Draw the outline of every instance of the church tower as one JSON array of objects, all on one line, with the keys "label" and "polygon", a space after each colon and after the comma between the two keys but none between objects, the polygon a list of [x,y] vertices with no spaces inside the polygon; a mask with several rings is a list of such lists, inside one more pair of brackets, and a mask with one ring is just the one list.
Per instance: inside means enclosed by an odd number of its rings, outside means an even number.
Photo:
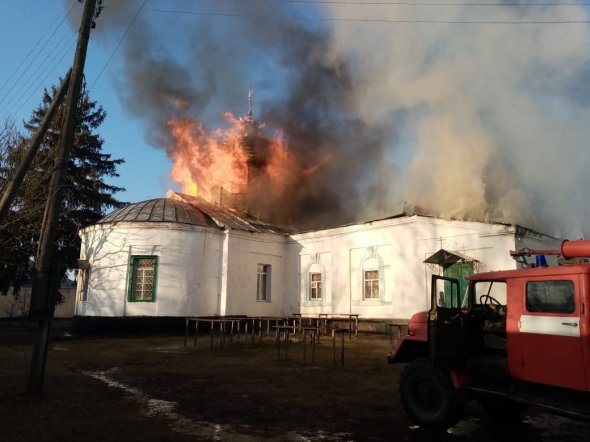
[{"label": "church tower", "polygon": [[268,160],[270,142],[263,137],[261,128],[258,122],[253,119],[253,102],[254,90],[250,87],[247,95],[248,105],[248,112],[245,117],[239,118],[242,125],[242,133],[239,140],[239,145],[242,149],[245,155],[247,163],[247,178],[244,188],[235,193],[222,188],[219,193],[220,199],[219,203],[223,206],[240,210],[259,218],[263,215],[257,200],[263,189],[263,185],[265,170]]}]

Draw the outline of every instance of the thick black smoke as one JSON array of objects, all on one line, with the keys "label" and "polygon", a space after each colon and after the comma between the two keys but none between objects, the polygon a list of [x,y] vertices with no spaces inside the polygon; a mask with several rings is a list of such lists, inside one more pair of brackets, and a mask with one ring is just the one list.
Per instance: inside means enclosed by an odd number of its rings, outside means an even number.
[{"label": "thick black smoke", "polygon": [[[123,68],[115,83],[126,110],[144,122],[147,141],[154,147],[171,149],[172,144],[167,119],[185,114],[205,123],[211,130],[223,123],[222,112],[230,111],[240,116],[246,113],[246,94],[251,84],[256,91],[254,110],[256,120],[265,125],[269,137],[280,130],[302,171],[323,163],[315,174],[302,174],[292,177],[290,188],[278,198],[268,201],[268,191],[260,197],[265,200],[265,214],[271,222],[307,229],[331,226],[373,216],[364,188],[374,194],[387,193],[387,189],[381,189],[377,171],[384,166],[383,138],[386,132],[377,125],[366,125],[350,111],[350,99],[354,84],[346,59],[328,59],[329,34],[327,29],[306,25],[299,12],[280,2],[232,1],[208,1],[198,2],[168,1],[164,11],[148,1],[122,46]],[[100,25],[103,29],[111,23],[116,27],[125,23],[114,11],[130,13],[116,2],[105,1],[106,12]],[[125,8],[138,8],[141,2],[129,1]]]},{"label": "thick black smoke", "polygon": [[[246,113],[245,95],[250,84],[256,91],[254,115],[270,134],[280,129],[303,169],[322,163],[314,175],[298,177],[286,196],[269,204],[271,220],[304,228],[317,228],[401,212],[404,200],[442,217],[507,222],[570,238],[588,235],[590,212],[587,196],[590,156],[586,153],[590,132],[590,102],[587,85],[590,79],[590,32],[588,7],[581,5],[533,5],[528,2],[493,5],[465,4],[417,5],[367,2],[323,2],[320,10],[308,3],[259,0],[179,1],[105,0],[105,28],[123,29],[141,5],[145,6],[121,48],[124,62],[116,84],[126,108],[145,123],[147,140],[158,149],[171,146],[165,120],[185,112],[213,129],[222,123],[221,112],[228,110],[239,116]],[[114,38],[103,29],[102,38]]]}]

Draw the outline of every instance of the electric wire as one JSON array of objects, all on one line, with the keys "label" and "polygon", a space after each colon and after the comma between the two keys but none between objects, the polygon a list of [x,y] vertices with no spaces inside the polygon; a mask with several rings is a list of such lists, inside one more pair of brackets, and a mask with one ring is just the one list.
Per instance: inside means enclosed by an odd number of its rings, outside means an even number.
[{"label": "electric wire", "polygon": [[[71,13],[76,2],[74,2],[68,12],[64,14],[59,23],[53,30],[48,37],[45,36],[49,33],[54,24],[58,20],[54,20],[53,24],[48,29],[34,45],[14,72],[16,72],[26,63],[28,58],[30,59],[16,80],[12,84],[12,85],[0,100],[0,104],[6,101],[6,99],[21,81],[27,72],[29,72],[31,67],[39,55],[49,43]],[[45,40],[43,44],[39,46],[41,40]],[[57,18],[61,17],[61,13]],[[13,78],[12,74],[9,78]],[[10,81],[9,79],[6,83]]]},{"label": "electric wire", "polygon": [[62,44],[69,37],[70,42],[74,36],[70,35],[64,34],[61,39],[51,50],[46,53],[44,58],[38,63],[39,69],[33,72],[37,74],[35,78],[30,77],[28,87],[22,92],[20,97],[17,95],[13,96],[12,99],[8,100],[6,104],[8,106],[15,104],[15,100],[20,99],[29,92],[30,89],[43,73],[49,65],[50,58]]},{"label": "electric wire", "polygon": [[[466,20],[418,19],[414,20],[406,19],[385,19],[381,18],[375,19],[316,17],[293,17],[297,20],[303,20],[333,22],[385,23],[412,24],[457,24],[506,25],[531,25],[554,24],[590,24],[590,20]],[[406,2],[396,2],[380,1],[362,2],[327,0],[285,0],[280,3],[325,4],[356,5],[390,5],[413,6],[516,6],[520,7],[545,6],[590,6],[590,3],[519,3],[515,2],[507,3],[480,3],[446,2],[441,3],[429,2],[418,3]],[[144,8],[148,0],[144,0],[119,40],[116,46],[101,69],[97,77],[93,82],[89,89],[92,90],[115,55],[142,11],[159,13],[220,17],[266,19],[268,15],[257,15],[234,13],[208,12],[171,9]],[[119,7],[105,6],[104,9],[128,9]]]},{"label": "electric wire", "polygon": [[[65,58],[68,55],[72,54],[77,41],[77,36],[75,35],[71,37],[71,42],[68,48],[64,51],[62,53],[61,57],[55,60],[54,63],[47,73],[37,84],[33,89],[26,99],[21,100],[21,106],[13,112],[17,115],[22,109],[32,98],[44,84],[46,84],[48,79],[50,75],[55,69]],[[35,78],[37,79],[41,76],[48,66]],[[31,88],[29,86],[29,91]]]},{"label": "electric wire", "polygon": [[[306,17],[296,16],[292,19],[298,20],[328,22],[344,22],[367,23],[418,24],[453,24],[486,25],[543,25],[566,24],[590,24],[590,20],[569,20],[565,19],[559,20],[461,20],[427,19],[394,19],[376,18],[372,19],[364,18],[313,17]],[[149,12],[173,14],[182,14],[209,17],[226,17],[235,18],[266,19],[270,17],[267,15],[261,15],[234,13],[210,12],[152,8],[144,9]]]},{"label": "electric wire", "polygon": [[142,4],[141,4],[133,18],[122,35],[113,51],[111,53],[109,57],[102,67],[98,75],[89,88],[89,90],[92,90],[101,77],[106,68],[109,64],[121,45],[123,41],[126,37],[130,30],[133,26],[148,0],[144,0]]},{"label": "electric wire", "polygon": [[559,6],[590,6],[590,2],[565,2],[561,3],[549,2],[488,2],[469,3],[465,2],[419,2],[397,1],[370,1],[364,2],[360,1],[324,0],[284,0],[280,3],[311,4],[325,4],[356,5],[360,6],[369,5],[381,5],[404,6],[451,6],[488,7],[492,6],[507,7],[513,6],[518,7],[536,7]]},{"label": "electric wire", "polygon": [[[39,39],[31,48],[26,55],[22,58],[20,62],[0,87],[1,92],[10,82],[35,49],[39,45],[46,35],[60,18],[62,14],[59,14],[54,20],[46,31],[41,35]],[[73,4],[69,11],[65,14],[66,18],[72,10],[74,5]]]},{"label": "electric wire", "polygon": [[[62,45],[61,56],[55,57],[47,63],[40,65],[39,69],[34,77],[29,78],[28,86],[24,86],[16,101],[13,99],[8,105],[15,103],[12,107],[7,110],[6,115],[18,114],[29,101],[36,94],[46,85],[50,75],[69,53],[71,54],[75,45],[78,37],[74,34],[69,36],[68,46],[64,50]],[[18,105],[18,108],[14,108]]]},{"label": "electric wire", "polygon": [[[423,7],[461,6],[476,7],[525,7],[590,6],[590,2],[574,2],[552,3],[546,1],[521,3],[517,2],[489,2],[477,3],[444,1],[440,2],[378,1],[369,1],[365,2],[348,0],[285,0],[280,3],[319,5],[324,4],[362,6],[400,6]],[[568,24],[590,24],[590,20],[569,20],[565,19],[555,20],[454,20],[434,19],[402,19],[368,18],[324,17],[292,17],[297,20],[333,22],[411,24],[505,25],[545,25]],[[269,15],[259,15],[235,13],[209,12],[173,9],[151,8],[144,8],[148,0],[144,0],[140,6],[97,76],[90,87],[91,90],[97,83],[117,52],[142,11],[147,11],[157,13],[193,15],[198,16],[229,17],[257,19],[266,19]],[[0,92],[5,88],[34,52],[38,54],[42,52],[66,19],[72,12],[77,2],[73,1],[71,6],[67,13],[58,15],[48,29],[26,55],[15,70],[0,88]],[[0,99],[0,103],[4,102],[24,76],[34,62],[35,57],[33,57],[4,96]],[[31,84],[20,97],[30,92]],[[9,105],[14,103],[16,96],[9,101]],[[118,7],[107,7],[111,9],[127,9]],[[42,46],[38,47],[44,38],[45,41]],[[44,37],[51,31],[51,35],[47,38]],[[59,24],[55,28],[55,23],[59,20]],[[34,81],[38,79],[40,75],[38,74]],[[57,49],[55,45],[52,52]]]}]

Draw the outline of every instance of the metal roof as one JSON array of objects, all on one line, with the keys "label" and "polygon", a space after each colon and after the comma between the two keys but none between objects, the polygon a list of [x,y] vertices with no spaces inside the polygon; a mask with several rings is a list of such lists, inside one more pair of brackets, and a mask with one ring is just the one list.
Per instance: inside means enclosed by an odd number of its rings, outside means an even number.
[{"label": "metal roof", "polygon": [[209,217],[197,208],[185,202],[179,200],[166,198],[159,198],[131,204],[113,212],[98,221],[99,224],[123,222],[169,222],[194,225],[208,226],[217,227],[216,223]]},{"label": "metal roof", "polygon": [[224,207],[207,201],[197,196],[192,196],[180,193],[171,193],[172,196],[188,203],[202,212],[212,219],[219,227],[254,232],[268,233],[289,234],[287,230],[264,222],[253,217],[244,212],[231,208]]},{"label": "metal roof", "polygon": [[290,233],[284,229],[279,228],[255,219],[246,214],[233,209],[223,207],[206,201],[201,198],[178,193],[171,193],[172,198],[153,199],[128,205],[111,213],[98,221],[98,224],[125,222],[166,222],[215,227],[222,229],[227,228],[252,232],[286,234]]}]

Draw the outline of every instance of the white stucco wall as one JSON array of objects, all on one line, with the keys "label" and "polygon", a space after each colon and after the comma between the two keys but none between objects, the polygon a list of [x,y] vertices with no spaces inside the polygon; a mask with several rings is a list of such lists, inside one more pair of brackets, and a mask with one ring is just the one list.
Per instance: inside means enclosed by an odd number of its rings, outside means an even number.
[{"label": "white stucco wall", "polygon": [[[301,245],[301,276],[297,296],[300,301],[302,313],[310,315],[320,313],[342,314],[353,313],[365,318],[409,319],[413,313],[429,308],[430,276],[439,269],[422,262],[441,248],[452,251],[457,251],[478,261],[476,272],[516,268],[516,262],[509,256],[509,251],[521,247],[515,243],[517,237],[515,227],[477,222],[448,221],[428,217],[412,216],[391,219],[327,230],[295,235],[291,238]],[[375,259],[379,264],[380,299],[363,300],[362,289],[363,264],[369,259]],[[313,263],[320,264],[323,269],[323,299],[318,301],[309,300],[309,268]],[[518,237],[522,243],[530,247],[542,243],[544,248],[556,248],[560,243],[542,235],[529,236],[523,234]]]},{"label": "white stucco wall", "polygon": [[[289,277],[298,278],[292,274],[296,270],[287,267],[287,246],[289,240],[288,236],[265,233],[256,233],[237,230],[232,230],[229,235],[228,260],[228,275],[226,315],[275,316],[290,315],[292,311],[286,311],[287,281]],[[270,286],[270,297],[268,301],[260,301],[256,300],[257,290],[257,270],[258,264],[271,265]]]},{"label": "white stucco wall", "polygon": [[[81,258],[90,262],[87,300],[82,302],[82,282],[79,280],[76,315],[88,316],[182,316],[219,314],[220,266],[223,231],[214,228],[171,223],[135,223],[101,224],[84,229],[81,234],[82,238]],[[155,302],[128,302],[129,261],[133,255],[150,255],[158,257],[157,281]]]},{"label": "white stucco wall", "polygon": [[[206,316],[212,315],[287,316],[299,312],[309,316],[320,313],[343,314],[359,314],[362,319],[409,319],[413,313],[428,308],[431,274],[439,270],[438,266],[424,265],[424,260],[442,248],[462,253],[477,261],[475,270],[479,272],[517,268],[517,263],[509,256],[509,251],[525,247],[547,249],[559,249],[559,240],[512,226],[474,222],[450,221],[430,217],[413,216],[395,218],[344,227],[289,236],[170,223],[139,222],[95,225],[81,231],[82,247],[80,258],[90,263],[87,301],[82,301],[83,282],[79,280],[75,314],[85,316]],[[128,302],[129,258],[135,255],[158,255],[158,270],[155,302]],[[379,299],[363,300],[363,267],[369,260],[379,267]],[[261,302],[256,299],[258,264],[271,265],[270,300]],[[322,300],[309,300],[309,272],[322,272]]]}]

